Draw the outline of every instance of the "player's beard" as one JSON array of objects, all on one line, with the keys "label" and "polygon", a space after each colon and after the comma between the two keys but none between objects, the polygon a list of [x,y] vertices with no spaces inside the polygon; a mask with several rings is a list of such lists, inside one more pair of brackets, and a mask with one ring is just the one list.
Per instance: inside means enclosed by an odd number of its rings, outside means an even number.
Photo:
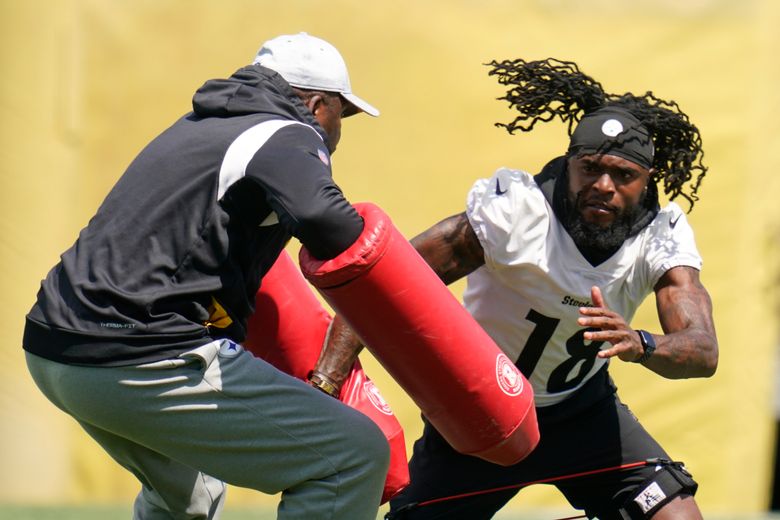
[{"label": "player's beard", "polygon": [[612,223],[606,227],[587,222],[582,216],[583,198],[583,192],[578,192],[573,203],[569,203],[569,211],[567,211],[567,220],[565,227],[579,249],[593,249],[604,252],[614,251],[618,249],[630,235],[632,226],[636,219],[641,204],[628,206],[617,213]]}]

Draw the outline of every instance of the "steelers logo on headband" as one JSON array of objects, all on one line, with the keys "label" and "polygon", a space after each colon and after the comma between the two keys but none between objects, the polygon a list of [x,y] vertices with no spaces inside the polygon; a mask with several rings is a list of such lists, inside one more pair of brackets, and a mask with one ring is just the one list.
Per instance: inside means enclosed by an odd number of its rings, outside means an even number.
[{"label": "steelers logo on headband", "polygon": [[616,119],[608,119],[602,124],[601,129],[603,134],[610,137],[615,137],[624,131],[624,128],[620,121]]},{"label": "steelers logo on headband", "polygon": [[651,169],[653,164],[654,148],[650,134],[646,127],[634,116],[627,110],[619,107],[607,106],[585,115],[579,123],[571,137],[568,151],[569,155],[586,154],[605,154],[618,156],[633,162],[646,169]]}]

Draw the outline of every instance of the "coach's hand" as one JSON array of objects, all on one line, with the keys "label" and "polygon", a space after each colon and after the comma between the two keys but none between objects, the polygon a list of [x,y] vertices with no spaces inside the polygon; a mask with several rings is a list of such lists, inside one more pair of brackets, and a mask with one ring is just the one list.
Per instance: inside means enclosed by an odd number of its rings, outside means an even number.
[{"label": "coach's hand", "polygon": [[642,356],[644,351],[638,333],[632,329],[621,315],[609,309],[604,302],[600,288],[594,286],[591,290],[591,296],[594,307],[580,307],[581,316],[578,320],[578,324],[584,327],[601,330],[590,331],[584,332],[584,339],[591,341],[602,341],[612,346],[598,352],[597,357],[605,359],[616,356],[623,361],[632,362]]}]

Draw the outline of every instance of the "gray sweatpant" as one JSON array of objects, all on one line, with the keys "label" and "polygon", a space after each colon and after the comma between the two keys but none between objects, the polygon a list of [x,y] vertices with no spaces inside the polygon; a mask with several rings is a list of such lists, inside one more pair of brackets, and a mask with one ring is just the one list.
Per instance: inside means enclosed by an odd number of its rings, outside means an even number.
[{"label": "gray sweatpant", "polygon": [[218,519],[224,502],[225,483],[271,493],[282,492],[277,518],[287,520],[337,519],[344,520],[375,520],[389,458],[388,445],[380,430],[369,418],[304,383],[281,372],[227,340],[212,342],[172,359],[138,366],[112,367],[89,367],[60,364],[27,353],[27,365],[37,385],[54,404],[75,418],[110,455],[139,479],[143,486],[134,504],[134,520],[193,519]]}]

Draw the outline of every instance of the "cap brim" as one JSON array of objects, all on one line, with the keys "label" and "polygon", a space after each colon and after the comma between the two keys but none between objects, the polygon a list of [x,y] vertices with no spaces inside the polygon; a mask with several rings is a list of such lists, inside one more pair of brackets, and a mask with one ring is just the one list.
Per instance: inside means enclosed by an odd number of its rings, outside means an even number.
[{"label": "cap brim", "polygon": [[348,117],[360,112],[364,112],[369,115],[375,117],[379,116],[380,111],[368,103],[352,93],[341,93],[341,96],[347,100],[352,106],[352,107],[344,112],[344,117]]}]

